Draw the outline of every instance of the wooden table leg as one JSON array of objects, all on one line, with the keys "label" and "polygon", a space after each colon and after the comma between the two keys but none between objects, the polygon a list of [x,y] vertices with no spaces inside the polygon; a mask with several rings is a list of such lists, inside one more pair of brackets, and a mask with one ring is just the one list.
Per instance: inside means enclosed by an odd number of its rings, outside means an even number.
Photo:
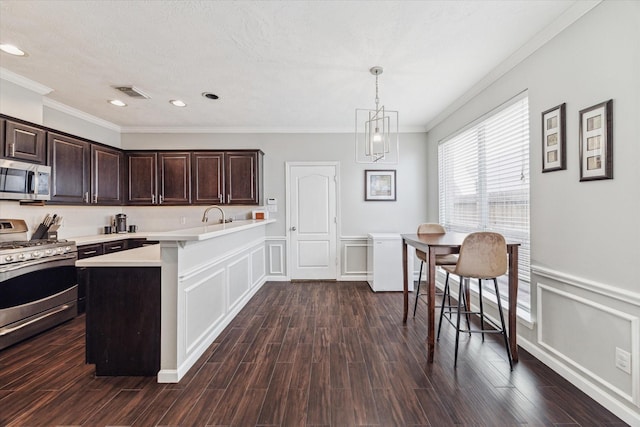
[{"label": "wooden table leg", "polygon": [[408,284],[407,261],[407,243],[403,238],[402,245],[402,260],[403,282],[403,298],[404,296],[403,305],[403,323],[407,323],[408,309]]},{"label": "wooden table leg", "polygon": [[427,339],[428,349],[428,363],[433,363],[434,358],[435,338],[435,313],[436,269],[436,257],[435,250],[430,247],[428,258],[428,273],[427,277],[428,295],[428,335]]},{"label": "wooden table leg", "polygon": [[508,321],[509,325],[509,341],[512,359],[513,363],[518,362],[517,337],[517,312],[518,278],[518,245],[509,246],[509,315]]}]

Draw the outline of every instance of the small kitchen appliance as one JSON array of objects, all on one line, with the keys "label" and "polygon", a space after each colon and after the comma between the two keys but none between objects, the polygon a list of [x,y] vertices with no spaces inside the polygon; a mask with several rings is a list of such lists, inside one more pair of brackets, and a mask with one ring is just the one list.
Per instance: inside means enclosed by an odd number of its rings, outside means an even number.
[{"label": "small kitchen appliance", "polygon": [[116,232],[119,233],[127,233],[127,222],[126,218],[127,218],[126,214],[118,214],[115,216],[116,222]]}]

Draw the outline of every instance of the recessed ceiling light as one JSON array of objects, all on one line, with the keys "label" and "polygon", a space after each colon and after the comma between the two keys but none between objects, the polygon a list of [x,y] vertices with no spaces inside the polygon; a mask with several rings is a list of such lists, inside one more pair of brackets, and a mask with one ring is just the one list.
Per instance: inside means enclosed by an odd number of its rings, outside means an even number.
[{"label": "recessed ceiling light", "polygon": [[7,44],[0,44],[0,50],[1,50],[9,54],[17,56],[26,56],[26,52],[13,45]]},{"label": "recessed ceiling light", "polygon": [[169,102],[173,105],[177,107],[185,107],[186,105],[186,103],[180,100],[170,100]]},{"label": "recessed ceiling light", "polygon": [[220,98],[216,95],[212,93],[208,92],[204,92],[203,91],[202,96],[212,100],[216,100]]},{"label": "recessed ceiling light", "polygon": [[112,100],[107,101],[114,106],[123,107],[127,106],[127,104],[120,100],[116,99]]}]

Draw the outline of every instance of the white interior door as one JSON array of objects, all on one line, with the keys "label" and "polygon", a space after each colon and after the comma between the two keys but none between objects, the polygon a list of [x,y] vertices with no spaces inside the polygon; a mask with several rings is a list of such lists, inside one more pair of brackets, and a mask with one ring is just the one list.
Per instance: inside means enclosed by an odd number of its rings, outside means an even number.
[{"label": "white interior door", "polygon": [[337,279],[337,164],[309,164],[287,163],[287,223],[289,239],[289,271],[291,279]]}]

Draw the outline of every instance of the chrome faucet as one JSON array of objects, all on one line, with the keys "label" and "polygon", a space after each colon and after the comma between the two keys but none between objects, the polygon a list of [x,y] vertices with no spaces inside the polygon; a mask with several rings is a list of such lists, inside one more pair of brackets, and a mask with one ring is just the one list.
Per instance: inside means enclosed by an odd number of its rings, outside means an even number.
[{"label": "chrome faucet", "polygon": [[217,206],[214,205],[209,207],[205,210],[202,218],[202,222],[205,223],[208,221],[208,212],[212,209],[217,209],[221,212],[222,218],[221,222],[224,224],[226,221],[225,213],[221,207]]}]

